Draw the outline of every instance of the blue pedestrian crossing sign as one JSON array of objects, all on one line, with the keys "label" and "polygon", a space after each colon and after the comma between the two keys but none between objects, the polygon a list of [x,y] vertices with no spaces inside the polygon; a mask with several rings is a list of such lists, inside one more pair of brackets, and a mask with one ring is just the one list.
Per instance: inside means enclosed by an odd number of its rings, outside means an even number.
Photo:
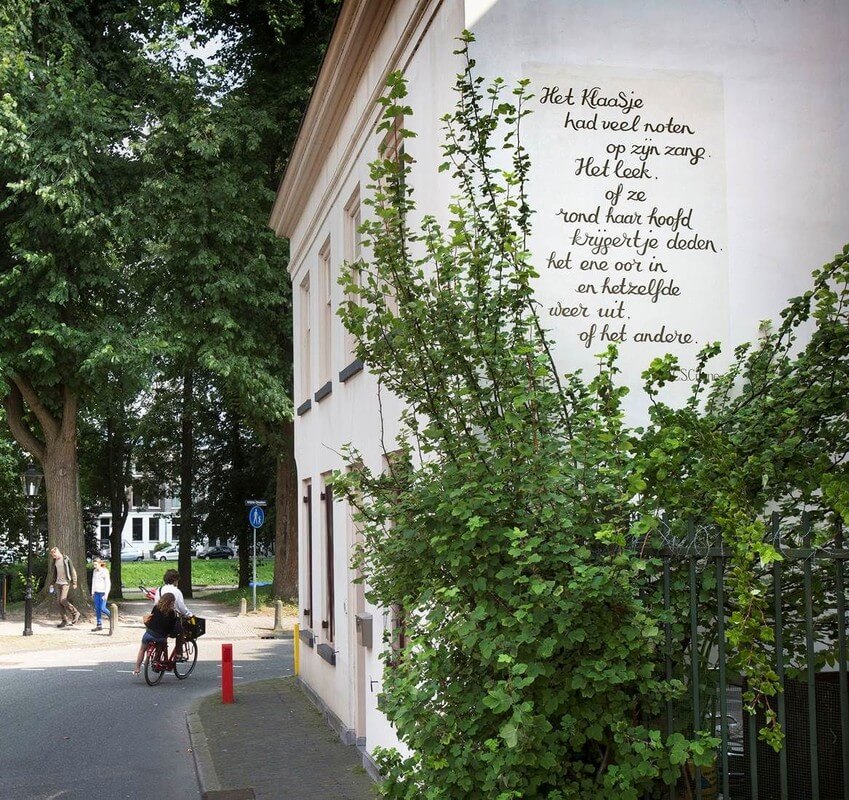
[{"label": "blue pedestrian crossing sign", "polygon": [[265,512],[260,506],[252,506],[249,512],[249,524],[255,529],[259,528],[263,525],[265,518]]}]

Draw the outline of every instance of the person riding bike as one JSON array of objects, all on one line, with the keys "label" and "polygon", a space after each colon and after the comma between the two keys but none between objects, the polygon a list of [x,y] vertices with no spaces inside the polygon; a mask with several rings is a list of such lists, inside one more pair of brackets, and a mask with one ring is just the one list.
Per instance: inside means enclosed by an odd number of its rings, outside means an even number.
[{"label": "person riding bike", "polygon": [[167,644],[168,637],[174,627],[177,618],[176,599],[173,593],[163,593],[149,614],[145,618],[146,630],[142,638],[133,672],[134,676],[139,674],[146,649],[150,643]]},{"label": "person riding bike", "polygon": [[186,606],[182,592],[178,587],[179,577],[178,571],[174,569],[169,569],[164,573],[163,580],[163,586],[156,590],[154,597],[154,603],[158,602],[162,595],[170,594],[174,595],[177,612],[185,617],[189,617],[193,615]]}]

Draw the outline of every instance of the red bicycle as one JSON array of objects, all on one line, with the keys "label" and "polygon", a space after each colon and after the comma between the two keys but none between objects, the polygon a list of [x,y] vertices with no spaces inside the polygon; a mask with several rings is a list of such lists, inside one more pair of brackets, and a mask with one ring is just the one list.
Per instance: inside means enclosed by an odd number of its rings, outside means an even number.
[{"label": "red bicycle", "polygon": [[179,680],[183,680],[189,676],[195,667],[198,654],[196,639],[205,632],[204,619],[197,617],[184,618],[184,632],[176,637],[172,653],[168,655],[168,641],[160,643],[153,642],[148,644],[144,659],[144,674],[146,683],[151,686],[158,684],[161,680],[165,672],[173,672]]}]

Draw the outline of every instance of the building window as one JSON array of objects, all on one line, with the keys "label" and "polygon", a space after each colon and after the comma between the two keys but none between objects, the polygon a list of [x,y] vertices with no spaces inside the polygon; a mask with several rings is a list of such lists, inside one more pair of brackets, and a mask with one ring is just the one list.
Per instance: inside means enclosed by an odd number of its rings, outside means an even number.
[{"label": "building window", "polygon": [[[392,199],[406,199],[406,180],[404,138],[402,134],[404,120],[402,116],[398,116],[380,144],[379,155],[384,162],[390,162],[392,166],[381,180],[383,188]],[[397,295],[397,287],[386,285],[381,288],[385,294],[387,309],[397,317],[399,310]],[[403,224],[406,215],[403,210],[398,223]]]},{"label": "building window", "polygon": [[[360,232],[361,220],[361,211],[359,187],[358,185],[345,207],[344,260],[351,270],[351,276],[354,283],[360,287],[361,275],[360,267],[361,257],[361,236]],[[350,364],[356,357],[356,339],[347,329],[345,335],[346,357]],[[359,298],[354,294],[348,293],[347,301],[354,303],[359,303]]]},{"label": "building window", "polygon": [[181,522],[177,520],[172,521],[171,536],[173,542],[178,542],[180,537]]},{"label": "building window", "polygon": [[107,517],[102,517],[99,522],[100,526],[100,539],[102,545],[109,541],[111,529],[111,518]]},{"label": "building window", "polygon": [[148,537],[150,541],[159,541],[159,518],[154,517],[149,520],[149,532]]},{"label": "building window", "polygon": [[332,286],[330,238],[323,246],[319,254],[320,308],[319,352],[320,364],[319,384],[323,385],[332,379],[332,305],[331,300]]},{"label": "building window", "polygon": [[313,601],[313,538],[312,515],[312,489],[310,481],[304,481],[303,490],[302,530],[304,530],[306,542],[306,570],[305,593],[303,611],[309,629],[314,630]]},{"label": "building window", "polygon": [[135,517],[132,521],[132,541],[143,541],[143,519],[140,517]]},{"label": "building window", "polygon": [[131,489],[132,495],[132,508],[143,509],[149,507],[149,503],[141,490],[137,491],[135,489]]},{"label": "building window", "polygon": [[312,351],[311,332],[311,304],[310,277],[308,273],[300,285],[300,301],[299,305],[300,317],[300,346],[299,350],[300,364],[300,393],[302,398],[308,398],[310,394],[312,381],[311,374],[311,355]]},{"label": "building window", "polygon": [[323,489],[321,499],[323,503],[324,547],[324,573],[325,593],[324,616],[322,623],[328,642],[333,642],[335,635],[335,587],[334,564],[334,534],[333,511],[333,489],[329,482],[330,473],[325,473],[322,477]]}]

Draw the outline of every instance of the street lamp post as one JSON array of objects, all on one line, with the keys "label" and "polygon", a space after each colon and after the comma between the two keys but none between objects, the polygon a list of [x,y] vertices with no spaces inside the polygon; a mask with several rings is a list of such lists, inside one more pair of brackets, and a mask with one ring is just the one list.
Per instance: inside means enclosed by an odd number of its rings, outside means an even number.
[{"label": "street lamp post", "polygon": [[21,476],[24,494],[27,499],[28,537],[27,570],[27,582],[25,592],[25,618],[23,636],[29,636],[33,635],[32,626],[32,544],[35,515],[35,499],[38,494],[43,476],[36,469],[33,464],[29,464],[27,469]]}]

